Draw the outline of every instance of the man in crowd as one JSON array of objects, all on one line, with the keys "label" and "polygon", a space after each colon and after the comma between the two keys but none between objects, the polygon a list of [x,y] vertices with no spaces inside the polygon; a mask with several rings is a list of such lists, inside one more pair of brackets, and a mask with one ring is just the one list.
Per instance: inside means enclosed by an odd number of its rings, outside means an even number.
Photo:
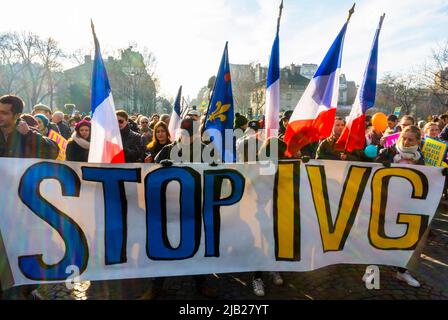
[{"label": "man in crowd", "polygon": [[59,111],[55,111],[52,117],[53,124],[54,122],[57,126],[59,130],[61,135],[67,140],[71,137],[71,131],[68,125],[65,121],[63,112]]},{"label": "man in crowd", "polygon": [[57,144],[51,140],[30,129],[27,123],[20,119],[24,107],[24,103],[22,99],[13,95],[5,95],[0,98],[0,157],[29,158],[56,159],[59,153],[59,148]]},{"label": "man in crowd", "polygon": [[439,129],[442,131],[448,123],[448,114],[443,114],[439,116],[438,121]]},{"label": "man in crowd", "polygon": [[415,120],[412,116],[408,115],[406,115],[402,117],[398,126],[397,127],[397,132],[401,132],[402,130],[408,126],[415,125]]},{"label": "man in crowd", "polygon": [[394,114],[390,114],[387,118],[388,125],[388,129],[392,132],[396,132],[396,128],[398,123],[398,117],[395,115]]},{"label": "man in crowd", "polygon": [[[38,104],[33,107],[32,115],[42,114],[44,115],[51,121],[52,117],[52,112],[51,108],[43,104]],[[54,130],[55,132],[60,133],[58,126],[54,123],[53,122],[50,122],[48,126],[48,127],[50,130]]]},{"label": "man in crowd", "polygon": [[288,126],[290,118],[292,115],[292,111],[290,110],[284,112],[282,117],[281,117],[279,125],[279,137],[282,141],[284,137],[284,136],[286,132],[286,129]]},{"label": "man in crowd", "polygon": [[125,162],[128,163],[143,162],[145,155],[145,149],[143,145],[143,141],[142,136],[138,133],[132,130],[129,125],[129,117],[127,112],[123,110],[117,110],[116,114],[121,135],[125,157]]},{"label": "man in crowd", "polygon": [[343,149],[339,149],[336,144],[344,129],[346,124],[344,119],[340,117],[336,117],[333,129],[332,134],[328,139],[322,140],[317,149],[316,155],[316,159],[338,160],[349,161],[360,161],[362,151],[354,151],[350,153],[347,152]]},{"label": "man in crowd", "polygon": [[160,117],[160,121],[166,122],[165,123],[168,127],[169,125],[170,119],[170,115],[166,114],[162,114]]}]

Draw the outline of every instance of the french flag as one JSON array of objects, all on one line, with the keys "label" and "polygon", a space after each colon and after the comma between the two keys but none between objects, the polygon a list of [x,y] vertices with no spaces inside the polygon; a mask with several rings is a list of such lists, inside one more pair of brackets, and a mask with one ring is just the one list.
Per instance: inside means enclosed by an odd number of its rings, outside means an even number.
[{"label": "french flag", "polygon": [[172,142],[176,139],[176,132],[179,127],[180,129],[181,119],[182,121],[181,112],[181,104],[182,90],[182,86],[180,86],[177,97],[175,101],[173,110],[171,115],[169,125],[169,129],[168,127],[170,134]]},{"label": "french flag", "polygon": [[298,103],[291,117],[284,137],[284,141],[287,145],[287,155],[292,156],[305,146],[311,143],[324,139],[331,135],[335,117],[339,93],[339,80],[344,40],[349,20],[348,19],[339,33]]},{"label": "french flag", "polygon": [[365,133],[366,127],[365,120],[366,116],[365,115],[366,111],[374,106],[375,102],[377,83],[378,44],[379,35],[385,15],[383,15],[380,20],[378,27],[376,31],[370,55],[364,75],[363,81],[357,95],[345,128],[336,144],[340,148],[344,148],[345,151],[350,152],[364,149],[365,145]]},{"label": "french flag", "polygon": [[276,36],[272,47],[267,78],[266,100],[265,115],[265,138],[266,140],[272,137],[277,137],[278,133],[279,125],[280,99],[280,81],[279,36],[280,19],[283,7],[283,1],[282,1],[279,9],[280,11],[278,19]]},{"label": "french flag", "polygon": [[101,55],[100,46],[94,30],[93,21],[92,24],[92,29],[95,45],[95,56],[93,64],[91,96],[91,138],[88,162],[99,163],[125,163],[124,152],[119,128],[115,112],[115,108],[108,78],[103,59]]}]

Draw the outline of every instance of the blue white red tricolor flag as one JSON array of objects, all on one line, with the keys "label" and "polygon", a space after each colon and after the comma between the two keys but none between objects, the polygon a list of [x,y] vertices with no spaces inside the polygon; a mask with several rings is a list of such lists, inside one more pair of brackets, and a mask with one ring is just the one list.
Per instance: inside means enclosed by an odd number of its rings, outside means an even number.
[{"label": "blue white red tricolor flag", "polygon": [[124,163],[125,159],[121,136],[118,124],[111,90],[104,62],[101,55],[100,46],[94,30],[93,21],[92,24],[92,29],[95,45],[95,56],[93,64],[91,95],[91,138],[88,162],[101,163]]},{"label": "blue white red tricolor flag", "polygon": [[169,124],[169,130],[171,139],[173,142],[176,138],[176,132],[179,127],[180,129],[181,119],[182,121],[181,113],[182,115],[181,108],[182,88],[182,86],[180,86],[174,105]]},{"label": "blue white red tricolor flag", "polygon": [[272,47],[269,66],[268,70],[266,92],[265,122],[265,138],[268,139],[272,137],[277,137],[278,133],[279,125],[280,99],[280,69],[279,34],[280,20],[283,7],[283,0],[280,6],[280,11],[278,19],[276,36]]},{"label": "blue white red tricolor flag", "polygon": [[344,148],[345,151],[350,152],[354,150],[362,150],[365,146],[365,132],[366,128],[365,119],[365,115],[366,111],[374,106],[375,102],[377,83],[378,44],[380,32],[385,15],[383,15],[380,20],[378,27],[375,34],[372,47],[362,83],[360,87],[350,114],[348,118],[346,126],[344,130],[336,144],[340,148]]},{"label": "blue white red tricolor flag", "polygon": [[339,33],[298,103],[291,117],[285,134],[284,141],[287,145],[287,154],[291,156],[308,144],[321,140],[330,136],[333,128],[338,100],[339,90],[339,80],[344,40],[349,20],[347,21]]}]

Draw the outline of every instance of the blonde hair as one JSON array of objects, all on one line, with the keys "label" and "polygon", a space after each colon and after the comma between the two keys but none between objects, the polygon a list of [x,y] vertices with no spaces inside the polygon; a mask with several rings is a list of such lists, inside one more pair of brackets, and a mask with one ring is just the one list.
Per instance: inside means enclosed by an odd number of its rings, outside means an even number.
[{"label": "blonde hair", "polygon": [[439,123],[433,122],[429,122],[424,126],[423,131],[426,135],[429,130],[431,126],[435,126],[439,127],[438,124]]}]

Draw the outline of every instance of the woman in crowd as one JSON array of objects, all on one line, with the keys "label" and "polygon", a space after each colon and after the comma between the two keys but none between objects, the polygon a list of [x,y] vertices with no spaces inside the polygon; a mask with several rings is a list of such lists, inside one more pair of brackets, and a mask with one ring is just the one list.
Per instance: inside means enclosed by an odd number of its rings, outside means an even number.
[{"label": "woman in crowd", "polygon": [[[417,126],[409,125],[403,128],[396,144],[388,148],[382,149],[375,161],[376,162],[384,163],[424,165],[424,156],[420,150],[421,136],[421,131]],[[420,287],[420,283],[412,276],[406,268],[397,268],[396,278],[404,282],[413,287]],[[415,251],[412,259],[410,260],[412,264],[417,263],[416,258],[420,256],[421,249],[425,245],[428,233],[428,230],[421,240],[419,245]],[[369,275],[367,271],[363,279],[364,283]]]},{"label": "woman in crowd", "polygon": [[159,121],[154,127],[154,131],[152,140],[147,146],[147,150],[146,154],[145,163],[153,163],[156,156],[162,149],[165,145],[171,144],[170,135],[168,128],[165,122]]},{"label": "woman in crowd", "polygon": [[434,122],[430,122],[425,125],[423,130],[425,138],[430,138],[434,139],[439,140],[440,130],[438,123]]},{"label": "woman in crowd", "polygon": [[89,153],[90,143],[90,139],[91,123],[85,120],[83,120],[76,124],[75,130],[68,142],[66,152],[66,160],[70,161],[87,162]]},{"label": "woman in crowd", "polygon": [[38,128],[39,132],[42,136],[48,137],[50,129],[49,128],[49,124],[50,124],[49,120],[45,115],[41,114],[37,114],[33,116],[36,120],[38,124]]}]

